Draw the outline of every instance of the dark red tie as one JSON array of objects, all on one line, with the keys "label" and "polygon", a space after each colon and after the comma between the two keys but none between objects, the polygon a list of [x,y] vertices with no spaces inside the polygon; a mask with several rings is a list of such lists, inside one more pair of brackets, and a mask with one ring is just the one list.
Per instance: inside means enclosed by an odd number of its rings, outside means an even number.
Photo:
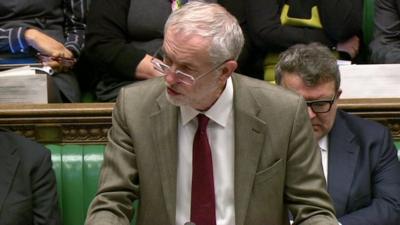
[{"label": "dark red tie", "polygon": [[212,158],[211,149],[208,141],[207,132],[207,126],[209,118],[202,114],[197,115],[198,121],[198,127],[195,135],[193,144],[192,181],[191,206],[191,222],[193,222],[197,225],[216,225],[215,204],[215,199]]}]

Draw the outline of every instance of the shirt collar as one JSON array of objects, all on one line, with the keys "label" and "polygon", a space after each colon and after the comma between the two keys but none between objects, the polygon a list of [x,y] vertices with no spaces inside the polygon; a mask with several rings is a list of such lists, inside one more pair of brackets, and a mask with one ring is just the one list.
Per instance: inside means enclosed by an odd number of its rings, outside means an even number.
[{"label": "shirt collar", "polygon": [[228,122],[229,114],[231,113],[233,105],[233,86],[231,76],[227,80],[226,85],[224,90],[216,101],[211,108],[204,112],[201,112],[189,106],[181,106],[180,108],[182,125],[184,126],[200,113],[203,113],[213,121],[222,126],[225,127]]},{"label": "shirt collar", "polygon": [[328,136],[326,135],[322,137],[318,142],[320,148],[324,151],[328,151]]}]

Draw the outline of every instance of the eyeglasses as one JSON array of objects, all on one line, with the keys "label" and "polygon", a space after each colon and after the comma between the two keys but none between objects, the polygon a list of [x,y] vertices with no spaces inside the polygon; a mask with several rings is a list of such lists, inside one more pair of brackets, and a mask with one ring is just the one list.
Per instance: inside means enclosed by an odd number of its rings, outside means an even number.
[{"label": "eyeglasses", "polygon": [[[176,70],[174,71],[167,65],[161,60],[155,57],[160,51],[159,49],[153,57],[151,61],[155,70],[157,70],[161,75],[165,76],[170,73],[174,73],[179,83],[182,83],[189,86],[193,86],[196,80],[198,80],[202,78],[221,67],[224,64],[230,60],[230,59],[226,60],[212,68],[212,69],[196,77],[193,76],[180,70]],[[161,57],[164,58],[164,56]]]},{"label": "eyeglasses", "polygon": [[310,107],[313,112],[316,113],[325,113],[329,112],[332,106],[332,105],[336,99],[337,94],[335,94],[331,100],[321,100],[305,101],[308,107]]}]

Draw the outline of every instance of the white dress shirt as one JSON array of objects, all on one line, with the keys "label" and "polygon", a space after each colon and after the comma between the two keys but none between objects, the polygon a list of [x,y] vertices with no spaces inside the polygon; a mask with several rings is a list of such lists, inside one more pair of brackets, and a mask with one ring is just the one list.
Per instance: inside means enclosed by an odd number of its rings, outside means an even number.
[{"label": "white dress shirt", "polygon": [[[213,169],[215,193],[216,205],[216,225],[235,225],[234,187],[234,130],[233,107],[233,87],[231,78],[229,78],[222,94],[214,104],[207,112],[201,112],[210,118],[207,129],[208,138],[212,153]],[[197,116],[200,112],[188,106],[182,106],[180,109],[180,116],[178,126],[178,157],[177,180],[176,209],[176,225],[182,225],[190,220],[192,173],[192,153],[194,136],[197,129]]]},{"label": "white dress shirt", "polygon": [[327,183],[328,181],[328,136],[326,135],[320,139],[318,143],[321,151],[322,162],[323,170],[326,181]]}]

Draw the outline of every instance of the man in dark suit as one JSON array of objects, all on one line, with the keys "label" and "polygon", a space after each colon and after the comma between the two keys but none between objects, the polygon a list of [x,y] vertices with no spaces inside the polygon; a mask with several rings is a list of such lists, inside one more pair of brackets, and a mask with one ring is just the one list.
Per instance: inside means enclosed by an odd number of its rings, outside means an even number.
[{"label": "man in dark suit", "polygon": [[280,55],[280,59],[276,67],[276,79],[277,83],[300,94],[305,98],[308,108],[308,112],[316,138],[319,140],[325,176],[327,178],[328,190],[333,200],[338,220],[344,225],[400,225],[400,164],[397,157],[397,151],[392,141],[390,132],[380,124],[350,115],[337,109],[337,101],[341,95],[339,70],[335,58],[327,48],[317,44],[309,45],[295,45]]},{"label": "man in dark suit", "polygon": [[[166,22],[163,48],[152,59],[153,66],[163,77],[151,79],[123,88],[120,93],[113,112],[113,126],[108,134],[109,142],[106,148],[98,193],[90,205],[86,225],[128,225],[136,212],[138,225],[182,225],[189,221],[199,225],[288,225],[288,208],[293,213],[296,224],[309,225],[336,225],[337,223],[325,185],[320,157],[307,115],[305,105],[300,97],[275,86],[233,73],[237,65],[237,59],[244,42],[243,35],[237,20],[219,5],[193,1],[174,11]],[[132,201],[140,199],[138,211],[132,212]],[[285,98],[285,105],[280,101]]]},{"label": "man in dark suit", "polygon": [[0,130],[0,224],[5,225],[61,225],[58,209],[58,204],[56,188],[56,181],[51,161],[51,155],[49,151],[41,145],[8,131]]}]

